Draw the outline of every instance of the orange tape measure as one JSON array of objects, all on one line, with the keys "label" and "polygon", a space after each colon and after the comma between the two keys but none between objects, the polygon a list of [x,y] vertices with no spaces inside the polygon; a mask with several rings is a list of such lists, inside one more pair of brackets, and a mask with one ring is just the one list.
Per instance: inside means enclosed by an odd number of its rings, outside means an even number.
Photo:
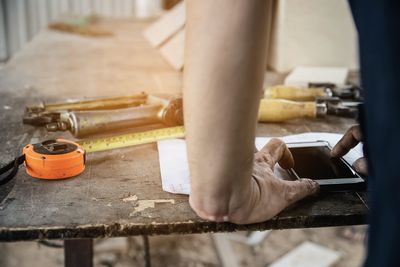
[{"label": "orange tape measure", "polygon": [[85,151],[82,146],[74,142],[62,139],[56,139],[52,140],[48,140],[41,143],[26,145],[23,150],[23,154],[5,166],[0,169],[0,175],[12,170],[10,173],[0,180],[0,186],[10,181],[17,173],[19,165],[24,164],[26,168],[26,171],[30,176],[41,179],[66,179],[77,175],[83,172],[85,168]]},{"label": "orange tape measure", "polygon": [[54,140],[49,140],[36,144],[30,144],[24,147],[23,152],[25,156],[25,165],[27,173],[32,177],[44,179],[63,179],[75,176],[83,172],[85,168],[85,151],[80,145],[74,142],[62,139],[56,139]]}]

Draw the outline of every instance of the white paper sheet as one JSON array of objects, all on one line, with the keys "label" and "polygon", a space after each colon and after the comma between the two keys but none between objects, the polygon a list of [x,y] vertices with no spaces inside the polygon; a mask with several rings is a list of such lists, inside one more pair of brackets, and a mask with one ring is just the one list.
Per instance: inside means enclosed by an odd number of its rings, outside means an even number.
[{"label": "white paper sheet", "polygon": [[[169,140],[163,140],[158,142],[159,159],[162,182],[162,189],[167,192],[178,194],[190,194],[190,186],[189,171],[186,150],[186,142],[182,139],[171,139]],[[298,142],[327,141],[332,147],[339,141],[342,136],[341,134],[324,133],[312,132],[313,133],[308,133],[279,137],[287,143]],[[344,158],[347,162],[351,164],[363,155],[361,143],[350,151]],[[258,150],[259,150],[271,139],[268,137],[256,137],[255,144]]]}]

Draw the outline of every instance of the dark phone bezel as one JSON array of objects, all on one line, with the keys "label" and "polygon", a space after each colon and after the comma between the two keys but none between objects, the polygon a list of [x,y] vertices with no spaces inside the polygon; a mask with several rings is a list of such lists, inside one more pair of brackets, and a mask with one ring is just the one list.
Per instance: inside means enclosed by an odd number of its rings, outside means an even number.
[{"label": "dark phone bezel", "polygon": [[[356,177],[348,178],[339,177],[335,179],[312,179],[320,185],[320,191],[362,191],[366,189],[366,181],[361,175],[357,173],[347,161],[341,157],[340,159],[351,171]],[[307,148],[318,147],[322,147],[320,146],[327,147],[330,151],[332,148],[328,142],[324,141],[314,141],[312,142],[299,142],[287,143],[288,148],[302,147]],[[293,168],[286,170],[292,178],[298,179],[305,178],[310,178],[308,177],[300,177]]]}]

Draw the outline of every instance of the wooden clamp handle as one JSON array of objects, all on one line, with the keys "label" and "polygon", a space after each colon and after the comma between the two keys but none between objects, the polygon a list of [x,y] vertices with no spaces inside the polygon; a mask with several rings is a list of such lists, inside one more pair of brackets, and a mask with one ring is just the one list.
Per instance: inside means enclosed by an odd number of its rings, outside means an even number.
[{"label": "wooden clamp handle", "polygon": [[259,122],[281,122],[286,121],[292,119],[309,117],[314,118],[317,116],[317,106],[315,102],[298,102],[280,99],[262,99],[260,103],[259,112]]},{"label": "wooden clamp handle", "polygon": [[280,85],[267,88],[264,93],[264,97],[270,99],[283,99],[297,101],[310,101],[314,100],[318,97],[325,96],[329,96],[329,93],[323,88],[303,88],[291,86]]}]

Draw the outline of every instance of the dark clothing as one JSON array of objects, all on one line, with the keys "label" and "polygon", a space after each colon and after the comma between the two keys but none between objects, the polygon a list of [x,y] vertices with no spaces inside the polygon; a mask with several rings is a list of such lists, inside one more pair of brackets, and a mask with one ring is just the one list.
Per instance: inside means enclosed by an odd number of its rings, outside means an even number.
[{"label": "dark clothing", "polygon": [[400,79],[400,2],[384,0],[349,0],[359,36],[360,62],[362,85],[365,91],[365,115],[362,122],[364,130],[365,146],[368,158],[370,176],[368,179],[370,191],[370,214],[369,221],[370,225],[367,257],[365,267],[400,267],[400,139]]}]

